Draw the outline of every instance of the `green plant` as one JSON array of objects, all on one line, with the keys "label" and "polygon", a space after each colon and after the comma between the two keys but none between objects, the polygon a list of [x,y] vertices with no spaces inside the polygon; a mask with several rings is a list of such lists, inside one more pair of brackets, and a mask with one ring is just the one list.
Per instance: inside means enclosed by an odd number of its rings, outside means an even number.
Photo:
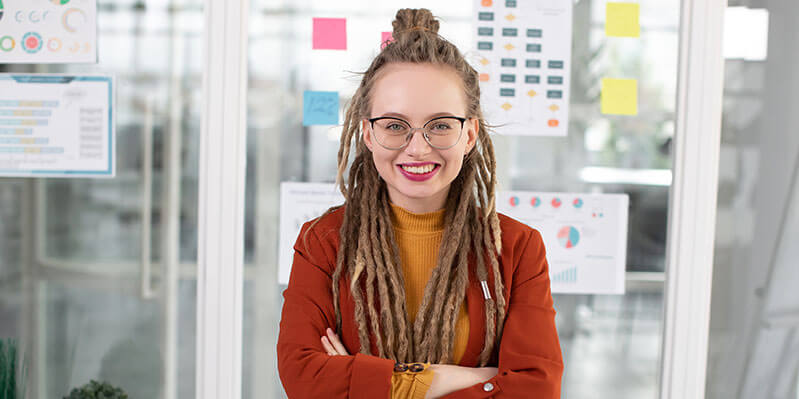
[{"label": "green plant", "polygon": [[18,358],[18,345],[16,339],[0,339],[0,399],[23,399],[25,396],[25,382],[27,374],[27,370],[26,363],[23,358],[21,374],[17,376]]},{"label": "green plant", "polygon": [[64,399],[128,399],[128,395],[121,389],[104,382],[99,382],[92,379],[90,382],[79,388],[73,389],[68,396],[64,397]]}]

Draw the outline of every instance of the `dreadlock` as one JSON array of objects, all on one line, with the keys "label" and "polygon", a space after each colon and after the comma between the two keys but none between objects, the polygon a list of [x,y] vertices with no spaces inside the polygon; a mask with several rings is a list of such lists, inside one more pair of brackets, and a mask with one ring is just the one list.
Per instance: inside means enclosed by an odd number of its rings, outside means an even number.
[{"label": "dreadlock", "polygon": [[[348,279],[353,298],[361,353],[372,355],[370,334],[374,335],[378,356],[402,362],[419,361],[437,363],[451,363],[458,310],[464,299],[469,278],[470,258],[476,263],[476,277],[481,281],[489,281],[488,273],[492,273],[493,283],[491,298],[484,301],[486,327],[483,347],[478,360],[480,366],[486,365],[502,332],[505,316],[505,296],[498,261],[501,250],[501,231],[495,207],[496,163],[493,146],[480,109],[478,75],[453,44],[438,35],[439,23],[428,9],[400,9],[393,22],[393,41],[387,43],[368,68],[347,109],[338,154],[337,183],[345,199],[345,209],[332,285],[337,334],[342,335],[342,318],[339,303],[339,284],[342,278]],[[379,176],[368,148],[361,137],[360,121],[370,116],[370,94],[382,68],[391,63],[426,63],[452,68],[462,80],[467,102],[467,117],[479,119],[476,147],[466,155],[460,172],[450,186],[445,207],[445,227],[436,265],[424,290],[424,296],[413,325],[409,324],[401,264],[391,221],[390,206],[386,184]],[[346,181],[344,177],[352,148],[356,150]],[[325,215],[341,207],[330,208]]]}]

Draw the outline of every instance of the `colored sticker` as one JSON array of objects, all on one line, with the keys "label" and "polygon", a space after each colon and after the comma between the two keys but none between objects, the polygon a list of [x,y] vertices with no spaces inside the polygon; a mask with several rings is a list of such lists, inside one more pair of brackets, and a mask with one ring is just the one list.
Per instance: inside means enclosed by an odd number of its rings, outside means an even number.
[{"label": "colored sticker", "polygon": [[494,13],[492,12],[480,12],[478,15],[478,20],[483,21],[493,21],[494,19]]},{"label": "colored sticker", "polygon": [[515,81],[515,75],[511,74],[501,74],[500,79],[501,82],[514,83]]},{"label": "colored sticker", "polygon": [[527,59],[525,64],[527,68],[540,68],[541,63],[540,60],[531,59]]},{"label": "colored sticker", "polygon": [[526,51],[529,52],[541,52],[541,44],[527,44],[526,47]]},{"label": "colored sticker", "polygon": [[7,35],[5,36],[0,37],[0,50],[6,52],[10,51],[14,49],[16,44],[14,39],[10,36]]},{"label": "colored sticker", "polygon": [[637,104],[637,80],[633,79],[619,79],[603,78],[601,82],[601,112],[604,114],[629,115],[637,115],[638,111]]},{"label": "colored sticker", "polygon": [[501,88],[500,91],[500,96],[507,97],[511,97],[515,96],[515,90],[511,88]]},{"label": "colored sticker", "polygon": [[36,53],[41,49],[43,44],[41,36],[35,32],[27,32],[23,37],[21,43],[22,47],[26,52],[31,53]]},{"label": "colored sticker", "polygon": [[492,50],[493,46],[493,43],[491,42],[478,42],[478,49],[481,50]]},{"label": "colored sticker", "polygon": [[525,83],[536,84],[540,83],[540,77],[537,75],[526,75],[525,78]]},{"label": "colored sticker", "polygon": [[393,40],[393,36],[392,32],[381,32],[381,49],[382,49]]},{"label": "colored sticker", "polygon": [[564,67],[564,62],[562,61],[548,61],[548,68],[553,69],[563,69]]},{"label": "colored sticker", "polygon": [[542,36],[542,30],[540,29],[527,29],[526,35],[528,36],[526,37],[537,38],[541,38]]},{"label": "colored sticker", "polygon": [[640,7],[639,3],[610,2],[606,6],[606,19],[605,28],[606,36],[613,37],[640,37],[640,24],[639,20],[640,12]]},{"label": "colored sticker", "polygon": [[503,28],[502,31],[502,36],[511,37],[516,37],[518,34],[518,29],[516,28]]},{"label": "colored sticker", "polygon": [[339,122],[339,96],[338,92],[319,91],[305,91],[303,97],[303,126],[320,125],[337,125]]},{"label": "colored sticker", "polygon": [[506,67],[515,67],[516,65],[516,60],[511,58],[502,58],[501,61],[501,66]]},{"label": "colored sticker", "polygon": [[493,36],[493,28],[489,27],[478,27],[478,36]]},{"label": "colored sticker", "polygon": [[547,92],[547,98],[550,98],[559,99],[563,97],[563,95],[562,91],[558,90],[550,90],[548,91]]},{"label": "colored sticker", "polygon": [[346,18],[313,18],[312,49],[347,50]]},{"label": "colored sticker", "polygon": [[559,76],[548,76],[547,79],[547,83],[550,84],[563,84],[563,77]]}]

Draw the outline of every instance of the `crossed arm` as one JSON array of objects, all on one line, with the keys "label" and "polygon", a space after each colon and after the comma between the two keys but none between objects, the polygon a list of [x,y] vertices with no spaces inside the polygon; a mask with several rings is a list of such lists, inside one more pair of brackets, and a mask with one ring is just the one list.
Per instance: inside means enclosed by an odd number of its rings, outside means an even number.
[{"label": "crossed arm", "polygon": [[[427,391],[425,398],[430,399],[438,398],[473,385],[490,379],[497,375],[498,369],[495,367],[480,367],[476,368],[442,364],[434,364],[429,367],[435,374],[432,383]],[[326,328],[326,336],[321,336],[321,342],[328,355],[333,356],[349,356],[349,354],[337,335],[330,328]]]}]

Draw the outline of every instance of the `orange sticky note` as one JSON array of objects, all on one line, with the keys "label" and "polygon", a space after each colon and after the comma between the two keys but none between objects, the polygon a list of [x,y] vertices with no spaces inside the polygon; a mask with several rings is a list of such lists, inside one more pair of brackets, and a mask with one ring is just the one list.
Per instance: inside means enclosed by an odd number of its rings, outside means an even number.
[{"label": "orange sticky note", "polygon": [[346,25],[346,18],[313,18],[312,49],[318,49],[347,50]]},{"label": "orange sticky note", "polygon": [[619,79],[603,78],[601,82],[601,113],[605,114],[628,115],[637,115],[638,111],[637,106],[637,80],[633,79]]},{"label": "orange sticky note", "polygon": [[610,2],[606,6],[606,12],[605,31],[607,36],[618,37],[640,37],[640,24],[639,20],[640,12],[640,5],[636,3]]}]

